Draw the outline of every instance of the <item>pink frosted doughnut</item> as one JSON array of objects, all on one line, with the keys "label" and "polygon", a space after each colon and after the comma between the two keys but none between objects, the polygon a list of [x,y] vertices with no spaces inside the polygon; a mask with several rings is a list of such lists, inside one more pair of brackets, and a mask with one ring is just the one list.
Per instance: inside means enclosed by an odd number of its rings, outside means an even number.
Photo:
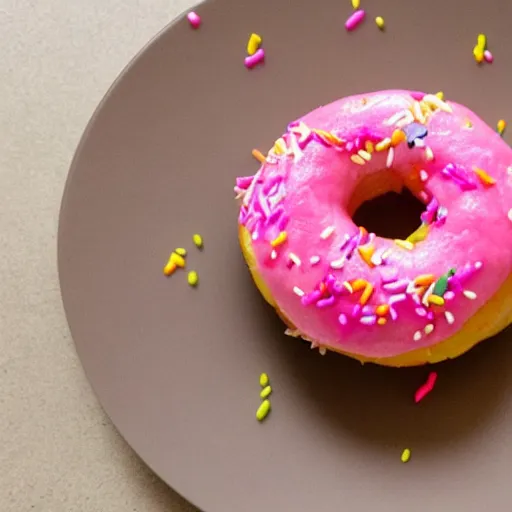
[{"label": "pink frosted doughnut", "polygon": [[[466,107],[439,99],[434,95],[408,91],[394,90],[349,97],[319,108],[289,124],[285,134],[277,140],[254,177],[239,178],[235,188],[242,200],[239,219],[242,249],[258,287],[289,326],[288,333],[312,342],[314,346],[347,354],[362,360],[397,366],[419,364],[455,357],[510,323],[512,306],[508,293],[512,290],[512,175],[512,150],[491,128]],[[382,238],[355,225],[351,216],[360,201],[407,186],[425,205],[420,228],[405,241]]]}]

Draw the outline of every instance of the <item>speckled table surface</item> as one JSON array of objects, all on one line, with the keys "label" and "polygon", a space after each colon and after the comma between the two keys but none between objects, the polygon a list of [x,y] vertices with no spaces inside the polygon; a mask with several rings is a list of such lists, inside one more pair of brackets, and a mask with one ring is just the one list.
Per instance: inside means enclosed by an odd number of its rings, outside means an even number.
[{"label": "speckled table surface", "polygon": [[194,2],[183,0],[0,0],[0,32],[2,39],[2,70],[0,82],[0,130],[2,149],[0,153],[0,246],[3,254],[0,260],[0,459],[0,507],[3,512],[45,511],[66,512],[191,511],[195,510],[153,475],[119,436],[101,409],[85,377],[71,340],[61,304],[56,263],[56,238],[60,201],[71,158],[89,118],[109,86],[127,63],[153,35]]}]

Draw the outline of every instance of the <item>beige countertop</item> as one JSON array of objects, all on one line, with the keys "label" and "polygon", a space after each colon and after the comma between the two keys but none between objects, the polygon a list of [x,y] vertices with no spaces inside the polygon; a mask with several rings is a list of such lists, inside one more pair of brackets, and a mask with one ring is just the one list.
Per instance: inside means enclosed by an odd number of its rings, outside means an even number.
[{"label": "beige countertop", "polygon": [[69,334],[61,303],[56,264],[56,235],[61,196],[70,162],[81,135],[94,109],[117,75],[142,46],[174,17],[193,4],[192,0],[0,0],[0,32],[2,39],[2,69],[0,83],[0,130],[2,149],[0,153],[0,241],[2,253],[0,260],[0,466],[0,511],[5,512],[45,511],[58,512],[189,512],[194,510],[149,471],[119,436],[101,409],[86,380]]}]

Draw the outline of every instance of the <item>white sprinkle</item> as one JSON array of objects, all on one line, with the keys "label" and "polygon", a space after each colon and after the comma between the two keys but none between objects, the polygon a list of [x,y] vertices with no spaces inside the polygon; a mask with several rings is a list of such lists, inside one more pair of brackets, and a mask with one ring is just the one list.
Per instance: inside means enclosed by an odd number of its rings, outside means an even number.
[{"label": "white sprinkle", "polygon": [[277,252],[274,250],[273,249],[270,256],[272,260],[275,260],[277,257]]},{"label": "white sprinkle", "polygon": [[392,147],[390,147],[388,151],[388,153],[386,161],[386,166],[388,169],[392,166],[394,158],[394,148]]},{"label": "white sprinkle", "polygon": [[376,266],[380,266],[383,262],[382,256],[385,250],[386,249],[379,249],[381,250],[375,252],[372,256],[370,261],[371,261],[372,264]]},{"label": "white sprinkle", "polygon": [[320,355],[325,356],[327,352],[327,349],[324,347],[319,347],[319,351]]},{"label": "white sprinkle", "polygon": [[255,241],[259,238],[259,234],[257,230],[253,232],[251,237],[253,241]]},{"label": "white sprinkle", "polygon": [[419,330],[414,333],[413,340],[417,342],[418,341],[422,338],[422,334]]},{"label": "white sprinkle", "polygon": [[299,257],[294,253],[289,253],[289,258],[298,268],[301,264],[301,261]]},{"label": "white sprinkle", "polygon": [[432,283],[425,293],[423,297],[422,302],[423,305],[428,308],[429,304],[428,299],[431,294],[432,294],[436,283]]},{"label": "white sprinkle", "polygon": [[481,261],[477,261],[474,265],[475,269],[479,270],[483,266],[483,262]]},{"label": "white sprinkle", "polygon": [[434,325],[432,324],[427,324],[424,329],[425,334],[427,335],[431,334],[434,330]]},{"label": "white sprinkle", "polygon": [[317,348],[319,346],[316,342],[312,341],[311,342],[311,347],[309,348],[313,349]]},{"label": "white sprinkle", "polygon": [[420,170],[419,177],[420,175],[420,179],[422,182],[426,182],[428,180],[429,176],[426,170]]},{"label": "white sprinkle", "polygon": [[414,118],[413,114],[409,111],[407,111],[405,117],[396,123],[396,127],[399,128],[401,128],[405,126],[414,122]]},{"label": "white sprinkle", "polygon": [[510,175],[512,175],[512,166],[508,166],[510,167],[507,167],[507,173]]},{"label": "white sprinkle", "polygon": [[452,108],[445,102],[440,99],[437,96],[429,94],[424,96],[423,101],[429,105],[437,108],[443,111],[450,113],[452,112]]},{"label": "white sprinkle", "polygon": [[416,286],[414,280],[411,280],[408,285],[406,291],[407,294],[412,294],[415,292],[416,288]]},{"label": "white sprinkle", "polygon": [[344,280],[343,285],[348,291],[351,295],[353,293],[353,289],[349,282]]},{"label": "white sprinkle", "polygon": [[453,314],[449,311],[445,311],[445,316],[447,323],[451,325],[454,323],[455,319]]},{"label": "white sprinkle", "polygon": [[512,222],[512,207],[508,212],[507,216],[510,221]]},{"label": "white sprinkle", "polygon": [[420,103],[416,100],[413,107],[415,119],[422,124],[424,124],[426,120],[425,117],[422,112],[421,109]]},{"label": "white sprinkle", "polygon": [[334,269],[339,269],[343,268],[345,261],[344,257],[339,259],[331,262],[330,267]]},{"label": "white sprinkle", "polygon": [[409,111],[406,110],[395,113],[391,118],[384,122],[385,125],[389,126],[393,125],[400,120],[406,116]]},{"label": "white sprinkle", "polygon": [[330,237],[333,233],[335,229],[335,227],[333,226],[329,226],[325,228],[320,235],[320,238],[324,240],[325,240]]},{"label": "white sprinkle", "polygon": [[360,150],[359,149],[358,154],[362,158],[367,161],[370,161],[372,157],[371,158],[371,154],[364,150]]},{"label": "white sprinkle", "polygon": [[431,148],[427,146],[425,149],[425,157],[427,161],[432,161],[434,160],[434,156],[433,152]]},{"label": "white sprinkle", "polygon": [[414,139],[414,146],[418,148],[422,148],[425,147],[425,143],[423,139],[419,138],[415,138],[417,139]]},{"label": "white sprinkle", "polygon": [[294,286],[293,291],[296,295],[300,297],[304,296],[305,293],[304,292],[302,289],[296,286]]},{"label": "white sprinkle", "polygon": [[311,265],[315,265],[319,263],[320,261],[320,257],[317,255],[315,255],[310,258],[310,263]]},{"label": "white sprinkle", "polygon": [[468,290],[464,290],[463,293],[466,298],[470,300],[474,300],[477,298],[477,294],[475,292]]}]

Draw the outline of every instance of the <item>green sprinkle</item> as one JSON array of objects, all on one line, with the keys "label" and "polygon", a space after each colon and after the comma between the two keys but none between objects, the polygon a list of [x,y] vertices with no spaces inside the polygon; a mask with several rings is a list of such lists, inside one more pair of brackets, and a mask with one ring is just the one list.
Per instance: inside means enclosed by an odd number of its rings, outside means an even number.
[{"label": "green sprinkle", "polygon": [[411,453],[410,449],[404,449],[401,456],[401,460],[403,463],[407,463],[410,459],[411,455]]},{"label": "green sprinkle", "polygon": [[262,421],[266,418],[270,411],[271,405],[269,400],[264,400],[259,407],[256,413],[256,417],[258,421]]},{"label": "green sprinkle", "polygon": [[202,237],[198,234],[194,234],[193,237],[193,241],[196,246],[201,249],[203,246],[203,241]]},{"label": "green sprinkle", "polygon": [[272,389],[270,385],[268,385],[260,392],[260,396],[262,399],[266,399],[272,393]]},{"label": "green sprinkle", "polygon": [[190,271],[188,274],[188,284],[193,287],[197,286],[199,278],[198,279],[198,275],[196,271]]},{"label": "green sprinkle", "polygon": [[262,373],[260,376],[259,380],[260,386],[264,388],[265,387],[269,385],[269,378],[267,374],[266,373]]},{"label": "green sprinkle", "polygon": [[187,254],[187,252],[185,248],[178,248],[173,252],[175,252],[179,255],[183,257],[185,257]]},{"label": "green sprinkle", "polygon": [[457,269],[452,268],[445,274],[441,276],[435,284],[433,289],[432,294],[437,296],[442,297],[446,291],[448,286],[448,279],[454,275]]}]

